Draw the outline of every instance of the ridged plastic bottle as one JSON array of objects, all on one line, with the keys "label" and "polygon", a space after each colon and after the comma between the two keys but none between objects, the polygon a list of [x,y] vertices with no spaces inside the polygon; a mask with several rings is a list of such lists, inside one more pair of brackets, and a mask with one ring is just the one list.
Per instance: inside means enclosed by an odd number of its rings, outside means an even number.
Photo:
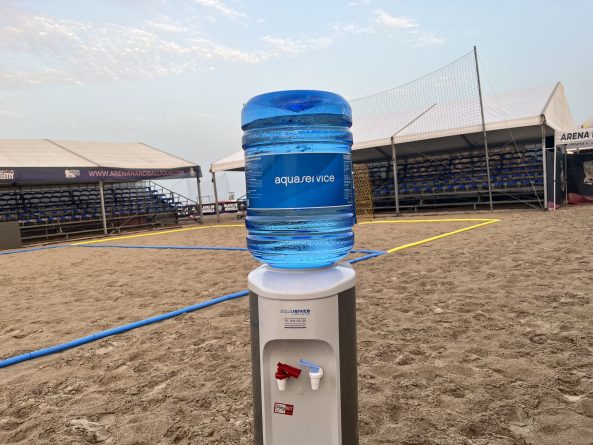
[{"label": "ridged plastic bottle", "polygon": [[353,201],[351,152],[352,136],[349,129],[352,124],[351,108],[346,100],[332,92],[296,90],[268,93],[252,98],[242,109],[243,147],[245,151],[248,207],[246,221],[248,231],[247,246],[256,259],[273,267],[299,269],[324,267],[334,264],[346,256],[353,246]]}]

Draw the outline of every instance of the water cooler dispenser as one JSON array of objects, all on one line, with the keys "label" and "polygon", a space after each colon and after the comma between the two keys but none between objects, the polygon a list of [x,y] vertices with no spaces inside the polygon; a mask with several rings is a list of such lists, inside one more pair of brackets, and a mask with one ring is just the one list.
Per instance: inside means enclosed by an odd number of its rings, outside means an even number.
[{"label": "water cooler dispenser", "polygon": [[248,249],[263,264],[249,274],[254,424],[255,445],[358,445],[358,429],[355,272],[349,264],[340,262],[353,247],[353,215],[351,151],[351,109],[344,99],[332,93],[313,91],[287,91],[258,96],[247,103],[242,113],[243,143],[246,161]]}]

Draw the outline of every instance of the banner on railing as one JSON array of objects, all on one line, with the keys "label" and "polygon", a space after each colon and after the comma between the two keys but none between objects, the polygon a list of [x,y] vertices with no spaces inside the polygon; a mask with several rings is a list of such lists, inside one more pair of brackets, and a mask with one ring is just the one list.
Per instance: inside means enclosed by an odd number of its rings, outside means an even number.
[{"label": "banner on railing", "polygon": [[59,168],[55,167],[49,168],[0,168],[0,186],[39,184],[55,185],[59,184],[80,183],[117,182],[129,182],[153,179],[179,179],[196,177],[196,168],[160,169],[132,169],[110,168]]},{"label": "banner on railing", "polygon": [[[235,213],[247,210],[246,209],[246,201],[220,201],[218,203],[219,213]],[[205,215],[211,215],[216,214],[215,203],[211,203],[209,204],[202,204],[202,213]]]}]

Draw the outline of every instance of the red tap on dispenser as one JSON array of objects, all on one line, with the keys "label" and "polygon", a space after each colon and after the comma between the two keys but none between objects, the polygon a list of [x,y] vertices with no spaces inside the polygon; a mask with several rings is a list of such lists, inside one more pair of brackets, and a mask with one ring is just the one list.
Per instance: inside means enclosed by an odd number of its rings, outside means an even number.
[{"label": "red tap on dispenser", "polygon": [[288,377],[292,377],[298,379],[300,375],[301,371],[301,369],[292,366],[279,362],[277,364],[277,368],[276,377],[278,380],[278,375],[282,374],[286,376],[285,378]]}]

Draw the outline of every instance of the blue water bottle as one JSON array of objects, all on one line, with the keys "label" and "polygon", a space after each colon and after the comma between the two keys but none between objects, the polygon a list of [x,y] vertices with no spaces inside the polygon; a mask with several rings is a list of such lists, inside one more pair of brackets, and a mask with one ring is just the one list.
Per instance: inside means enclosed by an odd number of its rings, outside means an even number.
[{"label": "blue water bottle", "polygon": [[351,152],[352,136],[349,130],[352,124],[351,108],[345,99],[333,93],[320,91],[297,90],[268,93],[252,98],[242,109],[243,148],[245,152],[247,195],[247,247],[256,259],[273,267],[293,269],[318,268],[332,265],[347,255],[353,246],[354,236],[352,230],[353,220],[352,165]]}]

